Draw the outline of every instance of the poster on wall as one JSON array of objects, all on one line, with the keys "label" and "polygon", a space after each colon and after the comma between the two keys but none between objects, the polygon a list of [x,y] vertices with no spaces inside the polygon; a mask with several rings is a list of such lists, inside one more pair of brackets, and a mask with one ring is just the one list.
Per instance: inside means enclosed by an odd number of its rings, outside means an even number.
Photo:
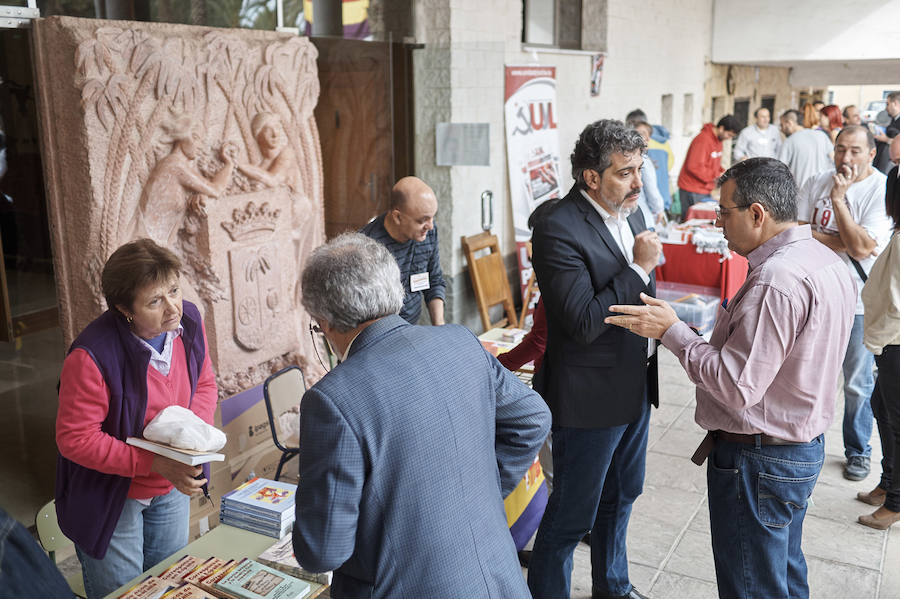
[{"label": "poster on wall", "polygon": [[605,58],[605,54],[592,55],[591,77],[590,94],[595,97],[600,95],[601,84],[602,80],[604,62]]},{"label": "poster on wall", "polygon": [[[527,255],[526,244],[530,239],[531,233],[527,225],[528,217],[537,206],[548,199],[561,197],[560,182],[560,166],[555,67],[531,66],[505,66],[505,121],[510,189],[521,289],[523,296],[532,271],[531,263]],[[540,294],[534,294],[530,303],[527,320],[530,326],[531,313]]]}]

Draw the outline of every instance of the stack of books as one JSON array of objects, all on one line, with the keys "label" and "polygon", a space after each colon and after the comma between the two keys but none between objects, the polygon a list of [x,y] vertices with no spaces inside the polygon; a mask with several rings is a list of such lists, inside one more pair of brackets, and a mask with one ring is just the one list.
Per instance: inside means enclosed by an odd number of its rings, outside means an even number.
[{"label": "stack of books", "polygon": [[317,573],[306,570],[299,565],[294,555],[292,541],[292,533],[289,533],[257,557],[256,561],[297,578],[314,582],[325,585],[331,585],[333,573],[329,572]]},{"label": "stack of books", "polygon": [[279,539],[291,531],[295,516],[296,485],[259,478],[253,478],[222,497],[220,509],[220,522],[225,524]]},{"label": "stack of books", "polygon": [[302,599],[310,594],[311,587],[309,583],[268,567],[251,559],[227,560],[212,557],[205,561],[197,557],[186,555],[157,577],[149,576],[133,587],[118,599],[259,599],[263,598]]},{"label": "stack of books", "polygon": [[209,587],[212,593],[226,599],[255,599],[259,598],[302,599],[310,593],[310,584],[270,568],[250,559],[244,558],[238,562],[227,571],[223,577],[215,576],[215,580],[210,583]]}]

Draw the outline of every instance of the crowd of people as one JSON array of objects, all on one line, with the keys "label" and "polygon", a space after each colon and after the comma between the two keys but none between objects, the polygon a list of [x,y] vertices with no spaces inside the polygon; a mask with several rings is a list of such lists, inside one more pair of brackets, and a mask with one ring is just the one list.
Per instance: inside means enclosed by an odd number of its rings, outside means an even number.
[{"label": "crowd of people", "polygon": [[[688,149],[677,182],[681,218],[692,204],[717,197],[717,219],[731,250],[747,258],[750,270],[741,289],[722,304],[709,340],[694,334],[655,293],[655,271],[663,252],[658,232],[672,211],[668,133],[636,109],[623,121],[601,120],[584,127],[570,156],[574,185],[566,195],[541,204],[531,218],[534,267],[541,292],[532,330],[519,347],[497,360],[485,352],[470,330],[444,321],[444,283],[434,222],[438,199],[425,181],[407,176],[394,185],[388,210],[356,233],[345,233],[313,251],[302,271],[303,304],[339,363],[302,397],[300,473],[293,541],[297,561],[310,571],[334,570],[333,597],[443,596],[463,582],[471,597],[569,597],[574,547],[584,539],[591,545],[593,598],[644,598],[629,580],[626,538],[632,505],[642,492],[651,407],[660,405],[656,354],[661,344],[676,356],[697,388],[695,420],[708,433],[692,459],[707,466],[710,530],[720,597],[808,597],[807,570],[800,542],[806,509],[824,460],[824,434],[834,418],[839,376],[843,372],[845,477],[859,481],[869,475],[873,413],[885,455],[879,484],[856,498],[878,509],[858,517],[862,525],[884,530],[900,520],[900,476],[892,472],[900,447],[900,288],[900,187],[897,180],[900,161],[900,92],[886,100],[891,124],[877,133],[860,122],[856,107],[814,106],[782,113],[779,132],[765,107],[756,110],[754,124],[743,129],[733,115],[705,125]],[[75,542],[89,597],[102,597],[187,544],[188,497],[204,490],[208,473],[125,444],[164,408],[179,404],[211,424],[218,394],[200,311],[180,293],[181,262],[169,249],[140,238],[117,249],[104,266],[101,283],[108,307],[71,345],[60,376],[56,507],[61,530]],[[503,503],[542,449],[551,490],[523,579]],[[536,366],[533,391],[510,372],[532,359]],[[730,169],[722,166],[723,142],[737,137]],[[419,328],[423,302],[433,326]]]},{"label": "crowd of people", "polygon": [[[705,126],[690,148],[679,180],[679,196],[698,202],[718,193],[717,218],[732,251],[748,258],[746,283],[721,306],[708,342],[685,325],[665,302],[655,299],[655,270],[663,250],[655,227],[665,224],[669,196],[666,134],[635,110],[626,123],[603,119],[585,127],[570,158],[575,184],[566,196],[545,202],[531,216],[534,267],[541,290],[532,329],[520,345],[494,362],[456,324],[427,332],[392,315],[397,308],[344,306],[337,295],[310,296],[304,303],[344,362],[305,396],[301,419],[304,438],[314,438],[321,449],[301,456],[295,552],[300,563],[314,569],[335,568],[335,596],[438,595],[458,567],[479,570],[468,594],[553,598],[569,596],[574,548],[584,540],[591,548],[592,598],[642,598],[628,575],[627,531],[633,503],[642,492],[650,410],[659,404],[656,351],[662,344],[678,358],[697,389],[696,423],[708,432],[692,459],[706,465],[711,539],[720,597],[808,597],[807,568],[802,549],[802,529],[808,503],[825,459],[824,435],[834,419],[841,371],[844,376],[845,477],[860,481],[868,475],[873,406],[885,454],[879,485],[856,498],[878,509],[858,517],[862,525],[885,530],[900,519],[900,477],[891,476],[900,438],[900,407],[897,394],[900,287],[893,231],[900,212],[896,167],[886,176],[874,167],[877,139],[866,126],[850,123],[809,131],[796,110],[781,115],[787,141],[769,127],[767,110],[759,109],[754,131],[741,131],[733,116]],[[392,261],[361,235],[346,234],[317,250],[303,278],[304,289],[314,290],[339,272],[374,301],[381,267],[398,261],[407,302],[420,306],[428,270],[415,249],[433,228],[434,193],[421,182],[409,182],[429,198],[420,212],[401,194],[388,213],[363,230],[391,250]],[[515,548],[503,528],[500,501],[535,452],[548,424],[552,425],[540,456],[552,489],[527,562],[527,595],[511,556]],[[491,418],[499,484],[488,490],[470,476],[485,466],[467,450],[492,438],[483,428],[485,402],[496,410]],[[497,367],[514,370],[532,359],[535,363],[534,387],[542,403]],[[445,447],[420,447],[422,431],[452,445],[457,462],[448,467]],[[440,475],[474,491],[442,495],[429,478]],[[477,526],[457,518],[475,495],[484,503]],[[385,371],[380,364],[414,349],[409,370]],[[733,167],[722,168],[722,141],[738,138]],[[412,561],[416,575],[398,571],[391,563]],[[512,395],[523,412],[509,421]],[[890,114],[900,113],[899,96],[889,98]],[[900,162],[900,141],[891,141],[894,162]],[[808,148],[822,148],[823,159],[804,155]],[[486,552],[502,548],[502,557],[485,559]],[[356,254],[361,260],[351,268],[347,255]],[[434,547],[452,547],[452,558]],[[876,385],[872,360],[880,366]],[[808,173],[799,185],[798,167]],[[341,313],[358,315],[341,323]],[[831,122],[835,111],[820,110]]]}]

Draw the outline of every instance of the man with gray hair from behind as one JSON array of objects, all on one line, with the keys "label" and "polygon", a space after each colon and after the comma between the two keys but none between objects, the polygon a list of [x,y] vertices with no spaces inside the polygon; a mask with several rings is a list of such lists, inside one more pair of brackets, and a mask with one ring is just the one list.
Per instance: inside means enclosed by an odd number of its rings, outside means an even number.
[{"label": "man with gray hair from behind", "polygon": [[460,573],[480,573],[466,578],[466,596],[482,598],[516,598],[528,595],[502,503],[528,469],[550,429],[550,414],[542,399],[486,352],[473,334],[462,326],[423,327],[409,324],[397,315],[405,294],[396,260],[384,246],[360,233],[346,233],[317,248],[308,259],[302,275],[303,304],[342,361],[303,396],[300,411],[302,448],[293,540],[295,556],[302,567],[315,572],[334,570],[331,597],[441,597],[459,593]]}]

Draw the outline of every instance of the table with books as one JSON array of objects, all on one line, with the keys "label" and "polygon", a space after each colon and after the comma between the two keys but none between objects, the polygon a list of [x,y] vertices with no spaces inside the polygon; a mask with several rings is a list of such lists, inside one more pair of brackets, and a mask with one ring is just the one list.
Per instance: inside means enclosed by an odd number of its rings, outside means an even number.
[{"label": "table with books", "polygon": [[[517,328],[493,328],[479,335],[478,338],[485,349],[495,357],[511,349],[521,342],[528,331]],[[534,366],[533,362],[529,362],[514,373],[522,382],[531,387],[534,373]]]},{"label": "table with books", "polygon": [[[243,558],[256,558],[276,543],[278,539],[223,524],[221,524],[182,549],[127,583],[106,597],[106,599],[116,599],[150,575],[159,575],[186,555],[196,556],[205,559],[213,556],[222,560],[239,560]],[[318,597],[328,586],[306,580],[310,587],[310,592],[306,595],[306,599]]]},{"label": "table with books", "polygon": [[294,501],[297,485],[260,478],[254,478],[222,496],[220,518],[221,524],[109,595],[108,599],[158,598],[171,599],[203,599],[219,597],[229,599],[256,599],[261,597],[276,596],[286,599],[308,599],[320,595],[330,584],[330,573],[319,574],[307,572],[299,566],[294,558],[290,532],[294,521]]}]

